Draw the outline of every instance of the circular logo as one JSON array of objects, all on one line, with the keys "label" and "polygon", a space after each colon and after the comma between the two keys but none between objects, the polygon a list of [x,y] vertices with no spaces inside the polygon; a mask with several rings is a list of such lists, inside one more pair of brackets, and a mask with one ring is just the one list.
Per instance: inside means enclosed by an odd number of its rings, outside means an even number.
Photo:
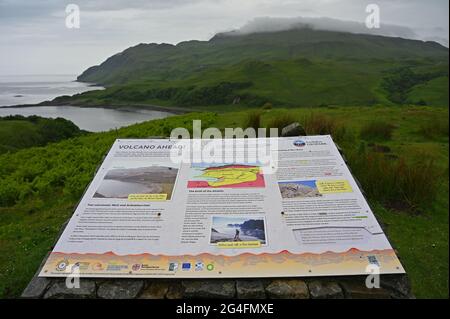
[{"label": "circular logo", "polygon": [[62,260],[64,261],[61,261],[57,264],[56,269],[58,271],[62,271],[66,270],[66,269],[68,265],[68,261],[66,260]]},{"label": "circular logo", "polygon": [[212,264],[208,264],[206,267],[208,271],[210,271],[214,270],[214,265]]},{"label": "circular logo", "polygon": [[293,142],[293,145],[297,147],[302,147],[306,146],[306,142],[302,140],[297,140]]}]

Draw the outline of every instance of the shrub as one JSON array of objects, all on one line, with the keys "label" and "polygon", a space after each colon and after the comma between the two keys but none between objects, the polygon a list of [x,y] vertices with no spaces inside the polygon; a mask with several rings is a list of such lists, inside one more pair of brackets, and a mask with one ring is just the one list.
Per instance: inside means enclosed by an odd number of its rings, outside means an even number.
[{"label": "shrub", "polygon": [[272,118],[269,122],[267,126],[267,132],[270,132],[270,128],[277,128],[278,130],[278,135],[281,136],[281,130],[285,127],[291,124],[296,121],[289,114],[283,113]]},{"label": "shrub", "polygon": [[[403,104],[407,103],[408,98],[408,94],[411,88],[419,84],[425,83],[433,79],[437,78],[441,76],[448,76],[448,71],[440,71],[425,73],[417,73],[409,67],[402,67],[389,71],[389,74],[383,78],[381,85],[383,89],[387,91],[389,100],[395,103],[399,104]],[[426,102],[422,100],[417,104],[422,105],[426,105]]]},{"label": "shrub", "polygon": [[353,172],[362,185],[362,187],[370,199],[375,200],[390,208],[414,212],[420,212],[425,210],[433,201],[436,197],[442,177],[433,161],[429,160],[418,163],[409,163],[404,159],[392,159],[383,154],[371,152],[366,152],[364,147],[359,149],[361,150],[348,155],[349,164]]},{"label": "shrub", "polygon": [[263,110],[269,110],[273,108],[273,107],[272,103],[268,102],[266,102],[262,107]]},{"label": "shrub", "polygon": [[449,135],[449,123],[448,118],[442,117],[437,117],[432,120],[426,122],[420,125],[420,127],[418,133],[422,135],[427,138],[432,139],[439,137],[448,137]]},{"label": "shrub", "polygon": [[308,135],[321,135],[332,134],[335,130],[338,125],[334,119],[328,116],[321,114],[311,113],[307,115],[302,119],[302,124],[305,130]]},{"label": "shrub", "polygon": [[9,151],[13,152],[17,150],[34,146],[42,146],[48,143],[55,142],[84,134],[75,124],[68,120],[61,118],[52,119],[35,116],[25,117],[16,115],[14,116],[0,117],[0,155]]},{"label": "shrub", "polygon": [[[252,82],[221,82],[212,86],[199,87],[175,88],[164,89],[160,92],[156,89],[156,97],[161,98],[161,93],[164,93],[164,98],[167,100],[172,99],[179,105],[187,106],[202,105],[212,105],[231,104],[238,93],[238,91],[252,86]],[[170,92],[164,92],[168,90]]]},{"label": "shrub", "polygon": [[365,140],[389,140],[392,138],[392,134],[395,128],[393,125],[380,121],[373,121],[363,126],[360,132],[360,137]]},{"label": "shrub", "polygon": [[261,126],[261,112],[259,111],[250,111],[247,115],[244,121],[243,125],[243,129],[250,128],[254,128],[256,132]]},{"label": "shrub", "polygon": [[307,134],[308,135],[331,135],[336,142],[341,142],[345,140],[349,139],[353,141],[354,138],[351,133],[347,130],[346,126],[340,123],[333,118],[329,116],[322,114],[315,113],[311,113],[303,117],[301,123]]},{"label": "shrub", "polygon": [[0,207],[4,207],[11,206],[15,204],[19,196],[20,192],[22,188],[20,184],[20,183],[17,182],[10,179],[8,180],[4,179],[0,184]]}]

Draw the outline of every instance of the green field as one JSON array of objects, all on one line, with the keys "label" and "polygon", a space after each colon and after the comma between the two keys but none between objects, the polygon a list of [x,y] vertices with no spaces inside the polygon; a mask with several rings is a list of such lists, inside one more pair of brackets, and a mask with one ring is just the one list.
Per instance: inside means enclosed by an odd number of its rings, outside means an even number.
[{"label": "green field", "polygon": [[193,113],[143,123],[104,133],[91,133],[65,140],[42,147],[34,147],[0,155],[0,296],[8,298],[19,296],[39,265],[42,259],[52,246],[62,223],[70,217],[77,202],[93,176],[96,168],[116,138],[143,138],[149,136],[168,136],[173,127],[192,127],[192,119],[202,119],[202,128],[213,127],[223,128],[244,126],[251,122],[266,126],[281,126],[287,122],[300,121],[310,134],[330,133],[343,149],[353,172],[361,182],[376,215],[386,228],[389,239],[397,250],[412,281],[413,291],[418,298],[448,298],[448,218],[449,212],[448,197],[448,108],[410,106],[406,107],[334,107],[304,108],[292,107],[288,109],[268,107],[242,111],[235,105],[234,110],[220,114],[211,112]]}]

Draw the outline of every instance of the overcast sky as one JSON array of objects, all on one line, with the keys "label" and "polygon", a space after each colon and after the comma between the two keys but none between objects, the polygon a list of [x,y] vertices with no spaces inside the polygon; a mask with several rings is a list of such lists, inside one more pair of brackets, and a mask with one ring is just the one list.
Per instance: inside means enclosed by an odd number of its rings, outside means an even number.
[{"label": "overcast sky", "polygon": [[[240,28],[252,20],[259,17],[289,18],[302,17],[325,17],[360,22],[364,22],[368,13],[364,12],[368,3],[377,3],[381,10],[381,26],[396,25],[408,27],[414,36],[421,39],[432,39],[448,44],[448,20],[449,0],[256,0],[99,0],[95,1],[81,0],[0,0],[0,75],[16,74],[78,74],[88,67],[100,63],[110,56],[129,47],[140,43],[163,42],[176,44],[181,41],[194,39],[207,40],[216,33]],[[79,29],[69,29],[65,27],[65,8],[68,3],[77,4],[81,11],[81,24]]]}]

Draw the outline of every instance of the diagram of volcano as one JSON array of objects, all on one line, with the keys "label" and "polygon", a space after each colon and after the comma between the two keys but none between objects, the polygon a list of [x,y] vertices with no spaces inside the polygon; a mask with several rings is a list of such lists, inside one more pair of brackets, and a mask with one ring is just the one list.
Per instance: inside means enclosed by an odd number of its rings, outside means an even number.
[{"label": "diagram of volcano", "polygon": [[215,165],[207,164],[193,164],[191,167],[191,172],[188,184],[188,188],[261,188],[265,187],[265,182],[261,167],[257,165],[239,164],[219,164]]}]

